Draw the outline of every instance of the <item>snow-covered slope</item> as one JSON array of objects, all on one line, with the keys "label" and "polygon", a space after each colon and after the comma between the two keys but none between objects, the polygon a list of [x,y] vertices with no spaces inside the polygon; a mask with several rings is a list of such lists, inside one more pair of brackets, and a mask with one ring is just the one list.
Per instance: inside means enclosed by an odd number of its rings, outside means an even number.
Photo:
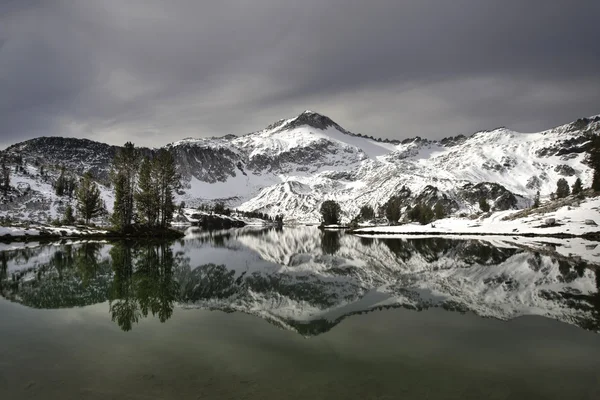
[{"label": "snow-covered slope", "polygon": [[[336,143],[344,160],[330,161],[328,166],[317,163],[309,163],[309,176],[300,169],[289,169],[278,175],[283,182],[263,189],[258,195],[242,204],[240,209],[282,213],[289,219],[304,221],[318,221],[318,206],[324,199],[334,199],[341,203],[346,219],[354,217],[362,205],[369,204],[376,210],[392,196],[407,192],[408,204],[418,197],[431,205],[443,198],[450,212],[470,212],[478,209],[478,199],[486,196],[495,210],[525,207],[538,189],[544,198],[556,189],[556,181],[563,176],[572,184],[577,177],[581,177],[585,185],[591,181],[591,169],[584,164],[586,145],[590,134],[597,134],[600,126],[600,118],[596,117],[538,133],[525,134],[514,132],[504,128],[476,133],[469,137],[450,138],[439,141],[430,141],[418,138],[394,144],[377,142],[338,131],[336,135],[331,135],[331,126],[322,131],[310,126],[285,131],[285,137],[296,136],[307,140],[313,136],[330,138],[330,143]],[[497,190],[489,190],[476,184],[491,182],[502,186]],[[515,195],[507,203],[504,188]],[[369,149],[363,153],[351,149]],[[337,167],[344,162],[346,166],[343,170]]]},{"label": "snow-covered slope", "polygon": [[[438,234],[443,235],[454,234],[461,235],[470,234],[477,235],[482,234],[497,235],[532,235],[545,236],[556,235],[575,236],[596,235],[600,230],[598,223],[600,223],[600,196],[581,200],[572,195],[571,197],[557,201],[537,210],[516,211],[512,210],[485,214],[476,219],[452,217],[437,220],[430,224],[424,225],[415,223],[392,226],[382,226],[364,227],[357,230],[357,234],[373,235]],[[546,220],[554,220],[553,224],[547,224]],[[561,202],[567,203],[560,207]]]},{"label": "snow-covered slope", "polygon": [[[306,111],[296,117],[278,121],[263,130],[242,136],[228,135],[220,138],[184,139],[165,146],[175,154],[178,167],[184,179],[184,191],[178,199],[193,207],[204,202],[223,201],[240,210],[284,215],[287,221],[319,222],[318,208],[325,199],[340,201],[345,221],[354,217],[362,205],[368,204],[377,209],[394,196],[402,196],[405,205],[414,204],[417,200],[431,206],[442,201],[447,212],[455,213],[479,211],[478,202],[481,197],[486,197],[494,211],[527,206],[538,189],[544,198],[556,189],[556,180],[564,176],[571,185],[578,176],[586,186],[591,182],[591,170],[585,163],[590,137],[600,132],[600,116],[580,119],[572,123],[538,133],[518,133],[505,128],[478,132],[469,136],[450,137],[437,141],[417,138],[400,141],[379,140],[349,132],[327,117],[311,111]],[[100,177],[107,176],[111,158],[116,148],[94,142],[55,138],[42,138],[11,146],[4,155],[19,156],[47,164],[62,162],[77,171],[92,167]]]},{"label": "snow-covered slope", "polygon": [[[73,195],[57,195],[53,185],[56,181],[60,173],[58,167],[49,165],[42,166],[24,160],[17,166],[11,166],[10,179],[10,189],[5,193],[0,190],[0,217],[10,221],[47,222],[63,218],[65,209],[69,205],[75,208],[75,200]],[[113,191],[102,183],[98,182],[100,193],[108,213],[112,212],[114,197]],[[93,222],[99,222],[106,219],[106,215],[98,218]],[[73,172],[74,179],[79,180],[80,176],[77,172]],[[93,168],[93,163],[89,163],[90,169],[83,168],[83,172]]]}]

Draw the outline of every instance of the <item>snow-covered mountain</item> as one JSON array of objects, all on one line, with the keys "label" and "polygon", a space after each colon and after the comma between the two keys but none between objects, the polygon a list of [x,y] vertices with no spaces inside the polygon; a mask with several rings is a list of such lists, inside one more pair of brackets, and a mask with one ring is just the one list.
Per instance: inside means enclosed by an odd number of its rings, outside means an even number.
[{"label": "snow-covered mountain", "polygon": [[[600,132],[600,116],[580,119],[572,123],[538,133],[518,133],[504,128],[447,138],[437,141],[417,138],[400,141],[380,140],[351,133],[327,117],[312,111],[305,111],[297,117],[278,121],[260,131],[241,136],[228,135],[220,138],[185,139],[165,146],[173,151],[184,180],[184,191],[179,197],[189,206],[218,200],[245,211],[258,211],[273,214],[283,213],[288,221],[315,222],[319,220],[318,207],[325,199],[334,199],[340,203],[346,220],[354,217],[362,205],[369,204],[376,209],[393,196],[400,196],[407,205],[420,201],[432,206],[440,201],[448,212],[457,213],[477,210],[480,197],[486,197],[494,210],[525,207],[538,189],[544,197],[556,189],[556,180],[564,176],[571,184],[580,176],[586,186],[591,180],[591,170],[585,163],[585,152],[590,136]],[[8,157],[21,157],[31,165],[55,164],[62,163],[78,173],[90,168],[100,178],[106,178],[116,148],[87,140],[58,138],[40,138],[13,145],[2,153]]]}]

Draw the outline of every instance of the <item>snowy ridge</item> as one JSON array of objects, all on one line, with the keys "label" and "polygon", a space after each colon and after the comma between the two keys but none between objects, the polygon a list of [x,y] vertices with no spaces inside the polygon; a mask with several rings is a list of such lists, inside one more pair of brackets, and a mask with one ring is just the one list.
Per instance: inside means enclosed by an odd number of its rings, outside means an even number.
[{"label": "snowy ridge", "polygon": [[[174,153],[178,167],[184,179],[184,190],[177,198],[192,207],[208,202],[223,201],[233,208],[272,214],[283,214],[288,221],[315,223],[319,221],[318,207],[324,200],[335,199],[342,207],[344,222],[353,219],[362,205],[371,205],[376,211],[393,196],[406,193],[406,205],[411,205],[418,199],[432,206],[442,198],[449,214],[478,212],[478,199],[485,196],[494,211],[521,208],[528,205],[538,189],[544,198],[554,191],[558,178],[566,178],[571,185],[578,176],[586,186],[591,182],[591,169],[585,164],[587,147],[591,137],[600,131],[600,116],[586,118],[538,133],[518,133],[506,128],[477,132],[469,136],[456,136],[434,141],[417,137],[400,141],[379,140],[351,133],[329,118],[313,111],[306,111],[296,117],[280,120],[260,131],[240,136],[229,135],[218,138],[184,139],[165,146]],[[11,156],[23,156],[30,165],[34,160],[51,165],[62,161],[78,173],[90,168],[100,177],[106,177],[116,148],[91,141],[56,138],[41,138],[12,146],[2,153]],[[502,189],[491,191],[477,185],[486,182],[498,183]]]}]

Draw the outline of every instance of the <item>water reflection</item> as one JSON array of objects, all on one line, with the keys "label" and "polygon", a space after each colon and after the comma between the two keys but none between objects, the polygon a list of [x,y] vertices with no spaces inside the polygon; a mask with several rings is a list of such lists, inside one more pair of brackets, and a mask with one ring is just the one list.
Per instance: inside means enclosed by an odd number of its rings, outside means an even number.
[{"label": "water reflection", "polygon": [[337,231],[323,231],[321,234],[321,247],[324,253],[327,254],[334,255],[340,248],[340,237],[339,239],[340,233]]},{"label": "water reflection", "polygon": [[161,322],[168,320],[172,315],[178,292],[178,285],[174,278],[174,269],[177,263],[170,245],[166,243],[148,243],[144,244],[116,243],[110,251],[114,275],[109,296],[109,307],[112,319],[125,331],[131,330],[133,323],[137,323],[141,317],[146,317],[150,314],[158,317]]},{"label": "water reflection", "polygon": [[107,302],[111,318],[123,331],[129,331],[143,318],[154,317],[163,322],[171,318],[177,306],[244,312],[259,316],[279,326],[307,335],[314,335],[327,331],[348,316],[386,307],[402,307],[419,310],[436,307],[501,319],[531,314],[546,316],[591,330],[600,331],[600,277],[597,269],[581,260],[562,256],[556,252],[531,250],[508,243],[492,243],[481,240],[451,240],[440,238],[413,239],[409,240],[361,238],[334,231],[321,232],[313,228],[285,228],[265,230],[189,231],[185,240],[177,242],[118,242],[112,243],[82,242],[37,246],[0,252],[0,294],[6,298],[34,308],[67,308]]}]

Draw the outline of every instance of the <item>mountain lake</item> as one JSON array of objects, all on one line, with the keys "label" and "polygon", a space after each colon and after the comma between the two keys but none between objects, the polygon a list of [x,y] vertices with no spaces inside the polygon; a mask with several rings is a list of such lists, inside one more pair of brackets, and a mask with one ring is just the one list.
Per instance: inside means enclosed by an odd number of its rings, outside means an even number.
[{"label": "mountain lake", "polygon": [[[336,231],[321,231],[314,227],[285,227],[278,229],[241,228],[218,232],[188,228],[184,239],[176,241],[113,242],[75,241],[0,244],[0,395],[2,399],[522,399],[600,399],[600,270],[580,255],[559,250],[571,245],[568,239],[531,248],[520,243],[518,237],[453,239],[439,237],[403,238],[359,237]],[[596,243],[590,241],[583,248],[592,255],[600,252]]]}]

